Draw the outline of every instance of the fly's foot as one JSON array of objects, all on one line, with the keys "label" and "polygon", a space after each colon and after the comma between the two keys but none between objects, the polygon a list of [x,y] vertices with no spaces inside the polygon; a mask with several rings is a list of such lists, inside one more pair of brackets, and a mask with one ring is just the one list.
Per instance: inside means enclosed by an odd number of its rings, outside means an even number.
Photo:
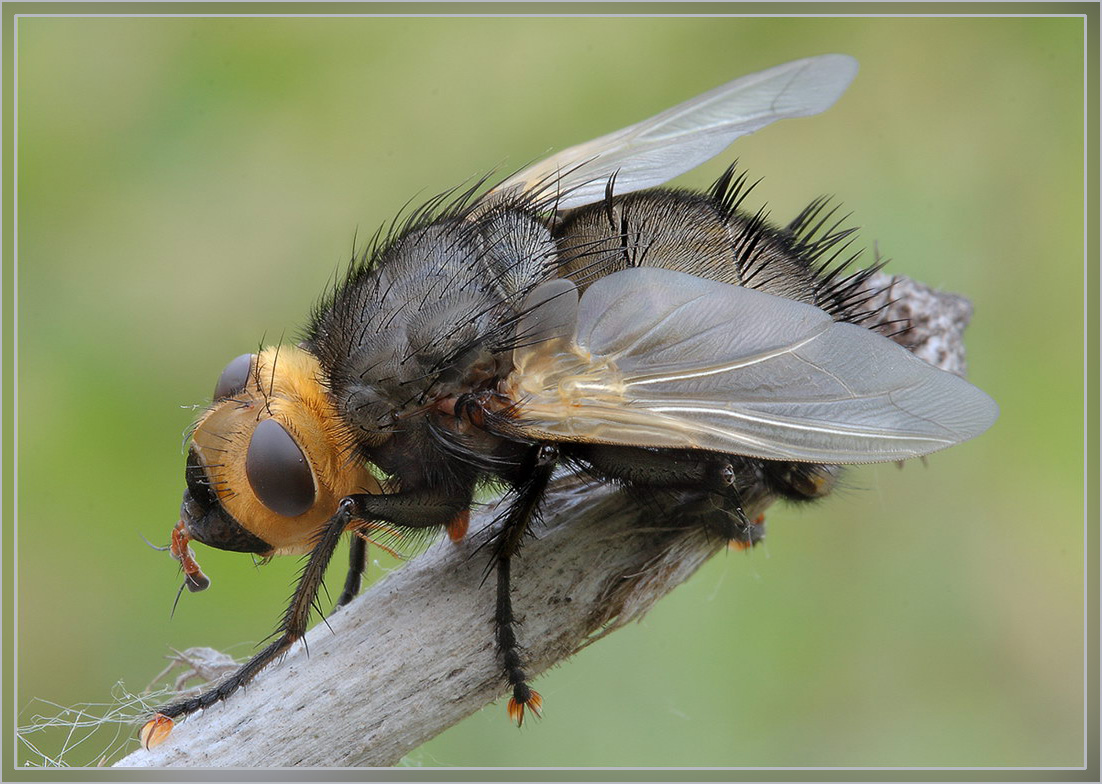
[{"label": "fly's foot", "polygon": [[514,696],[510,698],[507,708],[509,717],[519,728],[523,724],[525,708],[529,708],[537,718],[541,718],[542,698],[539,693],[531,689],[524,682],[514,686]]},{"label": "fly's foot", "polygon": [[765,514],[760,514],[750,522],[753,524],[744,532],[744,535],[734,537],[728,540],[728,549],[746,550],[754,546],[764,538],[764,532]]},{"label": "fly's foot", "polygon": [[744,547],[753,546],[764,538],[764,516],[759,516],[758,520],[750,521],[736,497],[722,493],[693,491],[682,496],[674,506],[672,511],[676,519],[701,526],[708,532],[715,534],[732,543],[740,543]]},{"label": "fly's foot", "polygon": [[148,721],[144,724],[139,733],[139,738],[143,748],[149,750],[165,741],[174,727],[174,721],[170,718],[161,713],[157,713]]}]

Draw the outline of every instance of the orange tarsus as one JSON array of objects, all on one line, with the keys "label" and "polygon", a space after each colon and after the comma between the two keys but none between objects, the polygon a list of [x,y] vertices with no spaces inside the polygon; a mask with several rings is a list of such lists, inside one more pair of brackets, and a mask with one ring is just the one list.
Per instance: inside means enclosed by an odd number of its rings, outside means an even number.
[{"label": "orange tarsus", "polygon": [[470,518],[470,510],[468,509],[457,514],[446,526],[447,534],[450,540],[455,543],[459,543],[464,537],[468,531]]},{"label": "orange tarsus", "polygon": [[[752,548],[752,543],[741,539],[731,539],[728,543],[728,549],[745,550]],[[751,521],[754,525],[763,525],[765,521],[765,516],[763,512]]]},{"label": "orange tarsus", "polygon": [[542,696],[537,692],[531,689],[529,698],[527,702],[519,702],[514,698],[510,698],[507,707],[507,711],[510,718],[520,728],[523,723],[525,707],[529,708],[537,718],[541,718],[542,702]]},{"label": "orange tarsus", "polygon": [[148,721],[142,727],[139,734],[141,744],[144,749],[148,750],[164,742],[174,727],[174,723],[172,719],[158,712]]}]

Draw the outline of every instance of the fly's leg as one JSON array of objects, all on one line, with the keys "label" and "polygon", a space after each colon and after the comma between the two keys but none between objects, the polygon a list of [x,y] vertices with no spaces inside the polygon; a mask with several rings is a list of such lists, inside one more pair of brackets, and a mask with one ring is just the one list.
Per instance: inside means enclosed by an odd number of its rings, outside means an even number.
[{"label": "fly's leg", "polygon": [[413,491],[382,495],[361,494],[348,496],[341,501],[337,512],[325,526],[309,556],[289,605],[276,632],[279,637],[225,680],[202,694],[161,707],[139,732],[143,747],[149,748],[163,741],[168,735],[176,719],[209,707],[227,698],[251,681],[259,672],[305,635],[311,611],[315,604],[325,570],[345,530],[356,520],[369,521],[379,520],[400,526],[421,528],[444,525],[470,505],[471,492],[470,487],[465,491]]},{"label": "fly's leg", "polygon": [[246,684],[274,659],[289,649],[291,645],[305,634],[310,612],[316,600],[325,570],[346,527],[352,518],[352,504],[343,500],[339,510],[325,526],[318,541],[312,550],[277,632],[278,638],[270,644],[229,677],[213,688],[195,697],[178,701],[162,707],[143,727],[140,734],[143,746],[148,748],[166,738],[175,719],[209,707],[227,698]]},{"label": "fly's leg", "polygon": [[534,449],[525,461],[524,477],[517,487],[517,497],[507,511],[504,524],[494,544],[493,561],[497,574],[497,594],[495,612],[495,637],[506,679],[513,691],[508,704],[508,714],[521,727],[526,707],[539,717],[542,704],[542,697],[528,686],[523,660],[515,629],[518,622],[512,610],[510,573],[512,557],[517,553],[545,493],[558,457],[558,449],[545,445]]},{"label": "fly's leg", "polygon": [[[516,497],[506,512],[504,522],[493,544],[491,566],[497,572],[497,587],[494,619],[495,639],[506,679],[513,691],[508,708],[510,717],[520,725],[523,720],[525,708],[531,709],[538,717],[542,702],[540,695],[529,687],[515,630],[517,622],[512,610],[510,573],[512,559],[519,549],[546,490],[558,458],[558,449],[546,445],[533,448],[525,458],[517,473]],[[459,521],[465,523],[473,492],[473,485],[448,491],[411,491],[385,495],[355,495],[354,514],[357,518],[379,520],[401,527],[448,526],[450,536]]]},{"label": "fly's leg", "polygon": [[[403,528],[424,528],[444,524],[450,540],[458,542],[465,536],[469,523],[470,491],[415,491],[376,495],[352,496],[354,515],[356,519],[383,522]],[[354,530],[351,542],[348,570],[344,587],[334,609],[344,606],[358,595],[366,565],[368,537]],[[384,545],[380,545],[384,551],[397,554]],[[392,534],[401,535],[399,530],[391,530]]]},{"label": "fly's leg", "polygon": [[572,445],[567,453],[569,457],[579,461],[591,472],[605,479],[620,482],[637,491],[657,491],[657,496],[664,501],[664,511],[671,519],[695,523],[723,537],[737,547],[749,547],[760,541],[764,535],[763,518],[751,521],[744,512],[744,504],[752,503],[754,499],[743,496],[762,490],[763,483],[750,464],[737,457],[695,452],[682,452],[602,445]]},{"label": "fly's leg", "polygon": [[337,601],[334,609],[344,606],[357,596],[360,590],[362,576],[366,566],[367,544],[362,537],[353,535],[350,544],[349,569],[347,573],[343,590]]},{"label": "fly's leg", "polygon": [[[415,492],[359,496],[353,497],[355,517],[364,520],[371,519],[406,528],[423,528],[444,524],[449,537],[457,543],[465,536],[469,522],[470,493]],[[362,575],[366,567],[367,537],[354,534],[351,541],[349,568],[343,590],[334,608],[338,608],[350,602],[360,591]],[[388,552],[395,553],[386,547],[381,547]],[[441,514],[449,518],[441,520]]]}]

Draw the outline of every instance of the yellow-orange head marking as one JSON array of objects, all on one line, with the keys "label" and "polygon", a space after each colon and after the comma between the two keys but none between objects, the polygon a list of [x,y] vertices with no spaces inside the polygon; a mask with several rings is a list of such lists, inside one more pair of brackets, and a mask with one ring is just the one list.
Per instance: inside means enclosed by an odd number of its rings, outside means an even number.
[{"label": "yellow-orange head marking", "polygon": [[323,525],[336,513],[339,500],[352,493],[380,493],[378,481],[351,451],[352,434],[336,412],[314,356],[298,347],[268,347],[258,354],[240,356],[228,364],[216,386],[214,402],[195,424],[188,460],[188,486],[181,512],[189,537],[215,547],[267,555],[308,553]]}]

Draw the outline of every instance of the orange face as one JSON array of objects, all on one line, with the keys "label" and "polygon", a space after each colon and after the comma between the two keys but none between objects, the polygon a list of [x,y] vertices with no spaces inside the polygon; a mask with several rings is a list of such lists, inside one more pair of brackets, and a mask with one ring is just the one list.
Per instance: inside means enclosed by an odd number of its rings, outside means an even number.
[{"label": "orange face", "polygon": [[212,406],[197,420],[188,455],[187,484],[181,514],[187,537],[218,548],[269,555],[306,553],[313,548],[316,535],[334,514],[341,499],[355,493],[381,493],[379,482],[352,452],[352,435],[339,417],[321,380],[319,363],[310,353],[296,347],[270,347],[255,355],[242,355],[229,363],[218,381]]}]

